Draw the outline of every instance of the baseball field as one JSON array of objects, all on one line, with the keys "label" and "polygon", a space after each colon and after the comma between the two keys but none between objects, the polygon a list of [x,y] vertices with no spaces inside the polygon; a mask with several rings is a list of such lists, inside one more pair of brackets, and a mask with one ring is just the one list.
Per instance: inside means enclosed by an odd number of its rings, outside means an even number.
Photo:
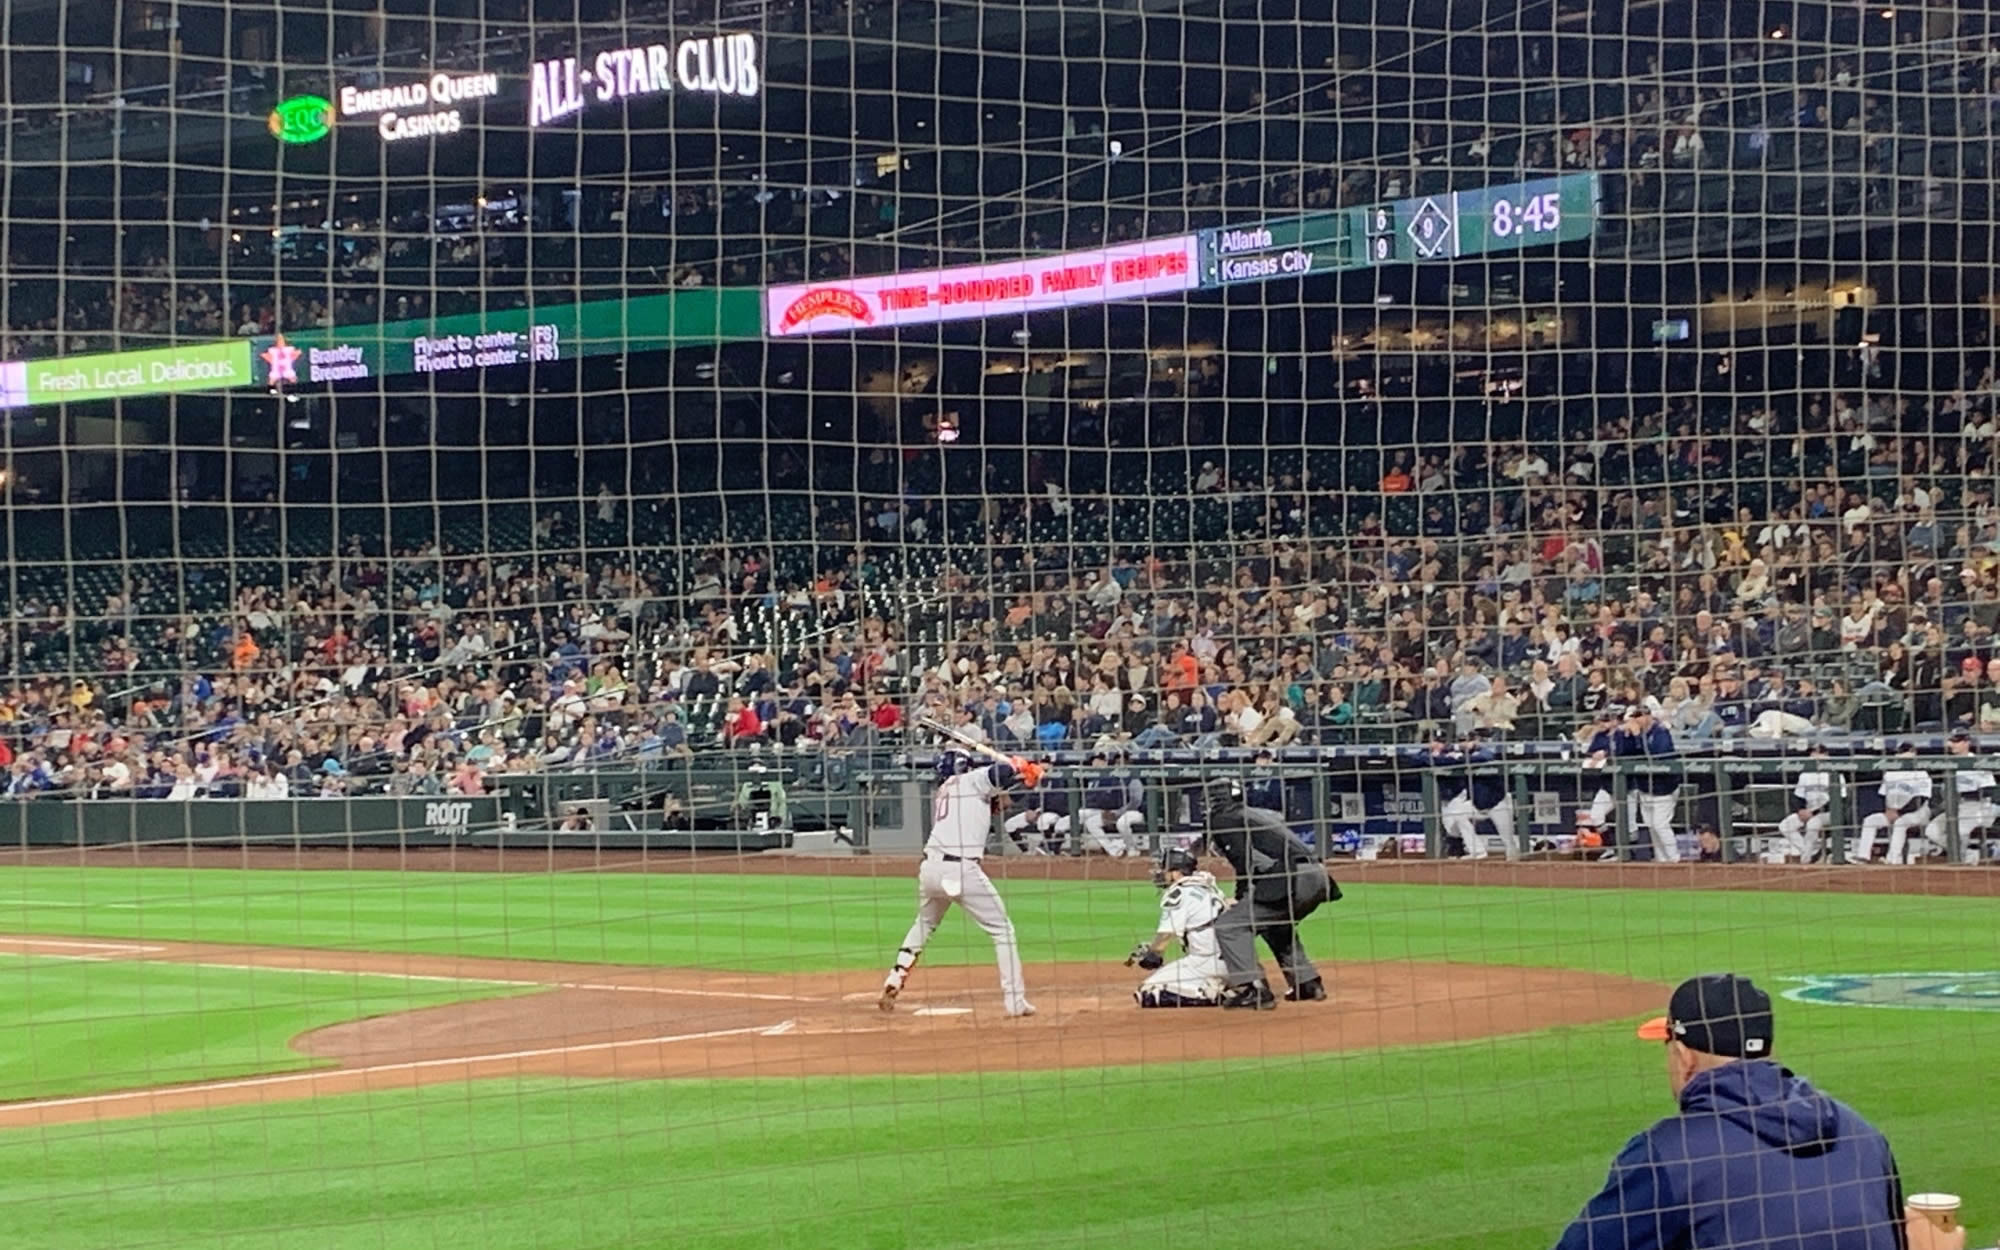
[{"label": "baseball field", "polygon": [[1002,1018],[988,941],[960,917],[948,918],[895,1014],[875,1011],[872,993],[914,906],[907,863],[718,863],[677,871],[402,871],[184,866],[11,866],[0,881],[0,1245],[57,1248],[582,1250],[587,1247],[1150,1247],[1525,1247],[1551,1244],[1627,1136],[1670,1108],[1659,1049],[1631,1036],[1684,975],[1731,968],[1780,993],[1779,1056],[1885,1128],[1912,1187],[1962,1193],[1976,1245],[2000,1229],[2000,1154],[1991,1147],[1991,1067],[2000,1045],[2000,914],[1982,873],[1833,870],[1789,877],[1609,868],[1596,878],[1496,870],[1492,886],[1385,866],[1344,878],[1349,898],[1316,914],[1306,932],[1335,996],[1266,1013],[1137,1011],[1122,954],[1151,927],[1158,896],[1142,877],[1021,867],[1000,882],[1028,961],[1033,1019]]}]

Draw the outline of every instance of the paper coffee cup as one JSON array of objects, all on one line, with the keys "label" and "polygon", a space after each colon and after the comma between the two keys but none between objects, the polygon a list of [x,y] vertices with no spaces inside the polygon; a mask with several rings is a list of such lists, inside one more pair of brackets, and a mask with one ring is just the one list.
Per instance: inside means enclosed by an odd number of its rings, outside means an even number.
[{"label": "paper coffee cup", "polygon": [[1958,1214],[1961,1204],[1961,1196],[1945,1193],[1925,1193],[1908,1196],[1906,1206],[1909,1210],[1922,1216],[1944,1232],[1950,1232],[1958,1226]]}]

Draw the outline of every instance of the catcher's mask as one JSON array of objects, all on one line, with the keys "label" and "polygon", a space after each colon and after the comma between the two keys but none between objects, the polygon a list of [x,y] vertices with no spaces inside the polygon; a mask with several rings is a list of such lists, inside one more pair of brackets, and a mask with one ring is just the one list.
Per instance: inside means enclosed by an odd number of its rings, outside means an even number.
[{"label": "catcher's mask", "polygon": [[1153,875],[1153,882],[1156,888],[1164,889],[1169,885],[1168,874],[1177,871],[1185,875],[1197,872],[1198,860],[1193,850],[1168,847],[1162,851],[1156,863]]}]

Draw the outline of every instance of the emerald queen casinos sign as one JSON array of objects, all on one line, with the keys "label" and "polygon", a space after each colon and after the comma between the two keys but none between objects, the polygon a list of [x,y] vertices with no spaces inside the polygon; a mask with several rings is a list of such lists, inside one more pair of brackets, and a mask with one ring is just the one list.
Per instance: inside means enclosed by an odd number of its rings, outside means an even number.
[{"label": "emerald queen casinos sign", "polygon": [[1854,974],[1814,974],[1793,978],[1798,984],[1784,992],[1784,997],[1793,1001],[1840,1006],[1944,1010],[2000,1011],[2000,971],[1977,972],[1917,972]]},{"label": "emerald queen casinos sign", "polygon": [[330,133],[333,117],[333,106],[327,98],[313,95],[300,95],[284,100],[274,108],[268,119],[269,131],[280,143],[288,145],[304,145],[319,141]]}]

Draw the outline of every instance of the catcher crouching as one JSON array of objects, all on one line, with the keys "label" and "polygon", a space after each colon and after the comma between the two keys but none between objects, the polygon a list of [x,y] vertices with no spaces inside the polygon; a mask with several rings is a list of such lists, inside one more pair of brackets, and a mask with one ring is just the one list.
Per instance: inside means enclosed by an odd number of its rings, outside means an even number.
[{"label": "catcher crouching", "polygon": [[[1212,874],[1199,870],[1196,856],[1189,850],[1169,849],[1161,855],[1153,881],[1165,890],[1154,939],[1135,948],[1126,959],[1127,966],[1137,965],[1151,973],[1133,993],[1140,1008],[1218,1006],[1224,993],[1226,970],[1215,932],[1215,923],[1229,903]],[[1184,956],[1169,963],[1164,959],[1164,947],[1177,939]]]}]

